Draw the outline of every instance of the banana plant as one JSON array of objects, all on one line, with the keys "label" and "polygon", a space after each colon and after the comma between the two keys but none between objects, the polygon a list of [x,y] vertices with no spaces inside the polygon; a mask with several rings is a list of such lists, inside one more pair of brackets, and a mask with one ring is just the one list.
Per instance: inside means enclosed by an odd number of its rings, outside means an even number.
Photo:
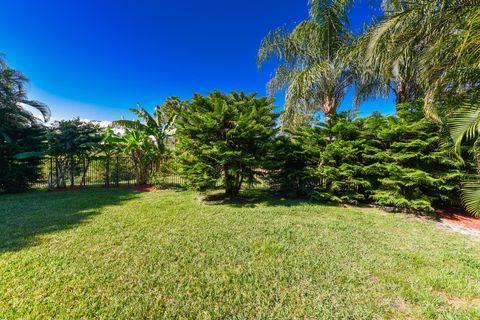
[{"label": "banana plant", "polygon": [[157,112],[152,116],[141,106],[137,104],[137,108],[129,109],[139,118],[134,120],[121,119],[113,122],[113,125],[122,128],[124,132],[119,143],[124,153],[131,158],[136,168],[137,184],[142,185],[146,185],[148,181],[148,169],[153,164],[159,165],[161,159],[165,156],[168,151],[165,142],[169,131],[176,116],[172,116],[166,123],[161,122],[161,118]]}]

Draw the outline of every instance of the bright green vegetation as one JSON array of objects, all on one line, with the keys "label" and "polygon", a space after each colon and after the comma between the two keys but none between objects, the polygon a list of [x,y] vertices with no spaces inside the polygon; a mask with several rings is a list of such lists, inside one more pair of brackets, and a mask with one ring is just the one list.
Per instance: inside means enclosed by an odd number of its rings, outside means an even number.
[{"label": "bright green vegetation", "polygon": [[248,95],[243,92],[234,92],[226,94],[216,91],[206,97],[196,94],[188,108],[179,116],[178,131],[177,159],[180,167],[179,173],[187,179],[189,186],[199,190],[204,190],[214,187],[219,179],[223,177],[225,194],[230,197],[237,197],[243,184],[253,184],[257,179],[259,169],[267,166],[278,131],[275,127],[277,114],[272,111],[274,98],[256,98],[255,94]]},{"label": "bright green vegetation", "polygon": [[480,247],[470,239],[439,229],[433,221],[414,219],[410,216],[389,214],[373,209],[333,207],[265,197],[237,204],[196,204],[193,192],[138,193],[133,191],[99,189],[79,192],[36,192],[0,196],[0,318],[184,318],[259,318],[268,319],[315,318],[341,319],[404,318],[476,319],[480,317]]}]

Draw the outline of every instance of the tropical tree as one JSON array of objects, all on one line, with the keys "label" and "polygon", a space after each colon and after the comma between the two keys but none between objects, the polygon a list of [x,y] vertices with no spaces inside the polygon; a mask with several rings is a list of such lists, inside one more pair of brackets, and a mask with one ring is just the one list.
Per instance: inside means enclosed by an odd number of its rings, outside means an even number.
[{"label": "tropical tree", "polygon": [[62,188],[66,187],[66,180],[68,179],[71,187],[75,187],[75,177],[81,175],[80,185],[86,185],[86,174],[90,165],[92,157],[98,153],[99,145],[102,140],[102,131],[98,124],[90,122],[83,121],[78,118],[68,120],[63,120],[54,122],[47,132],[48,144],[48,149],[47,153],[55,159],[55,167],[56,177],[55,186]]},{"label": "tropical tree", "polygon": [[204,190],[215,187],[218,180],[223,179],[226,197],[236,197],[244,183],[250,184],[256,181],[256,177],[262,173],[271,152],[277,130],[276,126],[277,114],[272,111],[273,98],[257,98],[255,94],[249,94],[234,92],[227,94],[216,91],[206,96],[194,95],[189,107],[181,115],[178,120],[178,129],[179,139],[177,152],[180,172],[188,181],[191,187],[200,190]]},{"label": "tropical tree", "polygon": [[345,56],[353,40],[353,36],[349,26],[348,13],[352,0],[309,0],[309,19],[300,23],[291,31],[283,27],[273,30],[262,40],[257,57],[258,65],[262,66],[265,62],[273,58],[278,59],[280,63],[267,86],[270,95],[286,89],[286,99],[282,119],[283,124],[288,127],[293,127],[311,120],[315,117],[315,113],[320,111],[328,118],[335,114],[352,80],[349,70],[349,63]]},{"label": "tropical tree", "polygon": [[[393,92],[396,105],[414,100],[422,96],[422,89],[418,80],[420,68],[419,61],[419,51],[421,47],[421,39],[413,38],[407,45],[399,47],[396,42],[395,36],[398,29],[393,29],[385,31],[379,36],[379,28],[382,32],[381,22],[367,28],[364,33],[357,38],[349,55],[352,67],[351,71],[354,76],[355,90],[354,102],[357,106],[368,98],[375,97],[387,98]],[[392,4],[384,6],[385,16],[381,21],[388,20],[392,12],[392,7],[397,7],[401,5],[397,1],[395,6]]]},{"label": "tropical tree", "polygon": [[150,165],[155,164],[158,168],[161,164],[160,160],[166,155],[167,151],[165,142],[174,117],[165,121],[160,109],[157,108],[153,116],[148,113],[144,108],[139,105],[137,109],[133,108],[129,109],[139,118],[135,120],[127,120],[125,119],[114,121],[112,125],[124,128],[124,132],[119,143],[124,153],[131,157],[136,167],[137,182],[140,186],[147,184],[148,176],[148,169]]},{"label": "tropical tree", "polygon": [[154,115],[157,119],[156,121],[163,124],[164,126],[168,124],[167,140],[166,143],[168,147],[173,148],[176,143],[176,130],[177,126],[176,124],[176,120],[181,113],[188,107],[189,103],[187,100],[182,100],[176,96],[170,96],[165,100],[163,104],[156,107]]},{"label": "tropical tree", "polygon": [[[18,71],[11,68],[7,65],[4,59],[0,55],[0,188],[10,192],[15,192],[24,190],[33,182],[38,178],[40,159],[38,156],[45,148],[45,129],[42,122],[48,120],[50,116],[50,110],[46,105],[40,102],[28,99],[26,92],[26,87],[28,83],[28,79]],[[32,113],[31,109],[37,109],[42,115],[42,119],[38,118]]]},{"label": "tropical tree", "polygon": [[396,210],[431,211],[438,207],[458,205],[460,183],[467,173],[472,172],[472,161],[463,163],[456,157],[452,157],[452,149],[445,139],[445,127],[426,118],[423,113],[423,105],[422,100],[399,105],[395,116],[386,116],[376,113],[366,117],[353,119],[340,112],[327,123],[318,122],[315,126],[298,129],[287,137],[283,137],[280,151],[276,150],[275,157],[280,164],[274,168],[273,180],[275,189],[286,195],[293,195],[307,197],[320,201],[347,203],[369,202]]},{"label": "tropical tree", "polygon": [[[121,147],[122,137],[116,133],[111,126],[107,126],[109,127],[104,128],[102,134],[102,138],[100,142],[94,144],[96,155],[105,157],[105,161],[103,164],[105,168],[105,177],[104,175],[105,182],[105,186],[108,187],[110,186],[111,178],[112,171],[110,170],[111,166],[111,161],[114,156],[118,156],[122,152]],[[117,160],[117,173],[116,171],[117,183],[118,181],[118,158]]]},{"label": "tropical tree", "polygon": [[[391,0],[386,2],[397,6],[389,5],[394,9],[389,16],[374,28],[372,40],[376,44],[381,43],[387,38],[391,38],[398,51],[406,50],[416,43],[417,58],[421,66],[418,71],[419,79],[425,91],[425,113],[438,121],[448,121],[452,136],[458,151],[460,145],[468,140],[473,141],[472,153],[477,154],[478,139],[480,116],[480,65],[478,58],[480,51],[480,2],[473,0],[457,0],[445,1],[423,0],[412,2]],[[480,213],[480,185],[477,178],[465,184],[464,193],[464,200],[468,210],[474,213]]]},{"label": "tropical tree", "polygon": [[34,109],[40,112],[45,122],[49,120],[51,114],[48,106],[38,101],[28,99],[26,92],[26,87],[28,83],[28,79],[23,74],[16,70],[9,67],[1,55],[0,58],[0,117],[3,121],[0,121],[0,135],[7,141],[11,140],[6,132],[9,128],[21,126],[29,126],[33,123],[38,123],[39,119],[28,108]]}]

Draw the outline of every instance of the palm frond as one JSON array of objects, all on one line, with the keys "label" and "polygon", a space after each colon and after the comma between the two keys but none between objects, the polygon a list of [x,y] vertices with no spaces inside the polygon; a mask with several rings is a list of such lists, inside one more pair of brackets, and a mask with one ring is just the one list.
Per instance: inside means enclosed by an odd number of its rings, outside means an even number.
[{"label": "palm frond", "polygon": [[125,129],[134,130],[145,130],[146,127],[144,123],[143,125],[139,120],[127,120],[123,119],[121,120],[117,120],[112,122],[113,127],[114,126],[117,126]]},{"label": "palm frond", "polygon": [[282,118],[284,123],[289,122],[288,117],[295,118],[296,112],[300,118],[305,119],[305,113],[311,114],[317,111],[326,112],[335,112],[347,86],[351,83],[350,78],[346,76],[348,72],[348,60],[343,58],[353,39],[352,33],[348,24],[347,12],[352,1],[348,0],[309,0],[311,18],[300,23],[290,32],[284,27],[278,28],[270,32],[263,40],[259,49],[257,59],[259,66],[273,58],[278,59],[280,63],[267,87],[271,95],[282,90],[286,89],[286,101]]},{"label": "palm frond", "polygon": [[454,113],[449,117],[448,123],[450,128],[450,132],[454,143],[457,149],[458,149],[464,140],[468,141],[473,139],[479,136],[480,132],[480,100],[475,103],[470,101],[471,102],[467,102],[462,106]]},{"label": "palm frond", "polygon": [[51,111],[49,107],[45,104],[41,102],[33,100],[29,100],[23,99],[20,102],[20,103],[28,106],[33,108],[37,110],[42,114],[44,122],[48,122],[50,120],[51,116]]},{"label": "palm frond", "polygon": [[462,202],[468,212],[476,216],[480,216],[480,181],[471,181],[463,183],[462,188]]}]

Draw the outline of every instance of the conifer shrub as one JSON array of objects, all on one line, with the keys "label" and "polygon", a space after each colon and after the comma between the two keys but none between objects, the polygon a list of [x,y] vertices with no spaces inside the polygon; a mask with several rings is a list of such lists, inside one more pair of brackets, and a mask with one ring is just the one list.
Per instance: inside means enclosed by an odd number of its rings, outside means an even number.
[{"label": "conifer shrub", "polygon": [[[9,193],[15,193],[25,191],[40,177],[41,173],[40,169],[41,161],[40,154],[46,149],[45,140],[45,127],[39,123],[34,123],[27,126],[11,126],[3,130],[4,135],[0,135],[0,191],[3,190]],[[27,157],[18,157],[19,154],[33,154]]]},{"label": "conifer shrub", "polygon": [[434,206],[445,205],[459,205],[460,184],[465,175],[473,169],[470,163],[465,164],[453,155],[451,145],[443,127],[424,117],[422,108],[423,102],[419,102],[401,104],[397,108],[397,117],[387,117],[387,126],[378,126],[376,135],[383,144],[383,148],[374,147],[370,151],[370,157],[373,163],[368,166],[367,170],[373,169],[374,172],[381,172],[375,187],[372,191],[371,197],[377,205],[425,211],[432,211]]},{"label": "conifer shrub", "polygon": [[386,207],[392,207],[403,210],[431,211],[437,206],[446,206],[459,205],[460,183],[465,176],[475,171],[475,165],[471,163],[464,163],[453,154],[449,138],[444,127],[424,117],[421,101],[399,105],[395,116],[384,116],[376,112],[365,118],[350,119],[345,113],[331,118],[325,123],[319,122],[313,127],[300,128],[283,138],[283,150],[276,152],[276,158],[282,161],[275,174],[279,187],[283,194],[306,196],[318,201],[357,204],[361,202],[367,202]]},{"label": "conifer shrub", "polygon": [[216,91],[206,96],[195,94],[190,104],[179,116],[177,120],[177,133],[178,137],[177,152],[177,159],[179,166],[179,172],[188,182],[190,187],[199,190],[206,190],[214,187],[221,181],[228,197],[237,197],[243,184],[253,183],[257,177],[263,173],[275,143],[277,114],[273,110],[273,99],[264,97],[258,99],[255,94],[246,94],[242,92],[234,92],[227,94]]}]

